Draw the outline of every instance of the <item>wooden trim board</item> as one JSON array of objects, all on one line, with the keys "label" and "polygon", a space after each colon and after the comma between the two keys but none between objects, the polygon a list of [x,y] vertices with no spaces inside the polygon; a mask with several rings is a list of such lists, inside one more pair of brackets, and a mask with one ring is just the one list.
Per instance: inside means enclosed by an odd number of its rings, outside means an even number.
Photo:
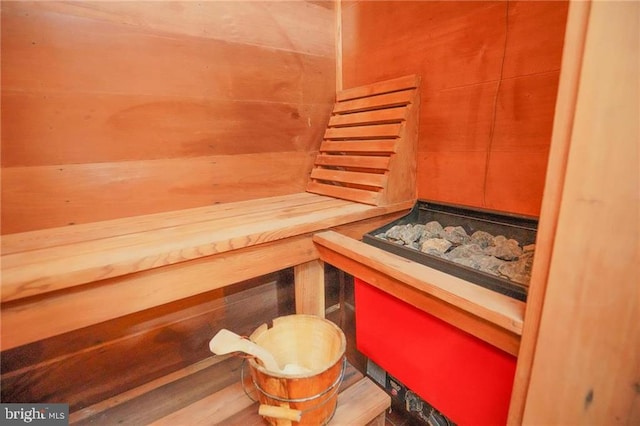
[{"label": "wooden trim board", "polygon": [[370,284],[471,334],[513,355],[517,355],[523,326],[524,303],[469,283],[463,280],[406,259],[331,231],[314,234],[313,240],[322,260],[366,281]]}]

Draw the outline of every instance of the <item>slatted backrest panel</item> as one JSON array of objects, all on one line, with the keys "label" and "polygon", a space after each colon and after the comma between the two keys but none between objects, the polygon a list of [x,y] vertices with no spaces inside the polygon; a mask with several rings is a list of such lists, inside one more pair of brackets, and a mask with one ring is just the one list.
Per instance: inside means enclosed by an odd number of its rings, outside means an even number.
[{"label": "slatted backrest panel", "polygon": [[[415,198],[415,146],[417,142],[417,111],[419,107],[419,77],[413,75],[346,90],[337,93],[336,102],[308,183],[307,191],[374,205],[386,205]],[[401,188],[390,188],[389,183],[395,181],[400,184]],[[409,181],[404,178],[410,177],[413,170],[413,178]],[[400,183],[401,175],[405,181]]]}]

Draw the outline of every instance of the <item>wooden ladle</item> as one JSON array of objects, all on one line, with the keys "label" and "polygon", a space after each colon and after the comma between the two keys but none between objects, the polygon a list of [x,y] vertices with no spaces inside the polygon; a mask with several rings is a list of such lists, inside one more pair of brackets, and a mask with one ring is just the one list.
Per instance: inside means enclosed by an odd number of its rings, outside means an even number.
[{"label": "wooden ladle", "polygon": [[233,352],[243,352],[254,356],[262,362],[266,369],[275,372],[281,372],[281,369],[273,356],[269,351],[253,342],[234,333],[226,329],[222,329],[209,341],[209,347],[212,352],[217,355],[227,354]]}]

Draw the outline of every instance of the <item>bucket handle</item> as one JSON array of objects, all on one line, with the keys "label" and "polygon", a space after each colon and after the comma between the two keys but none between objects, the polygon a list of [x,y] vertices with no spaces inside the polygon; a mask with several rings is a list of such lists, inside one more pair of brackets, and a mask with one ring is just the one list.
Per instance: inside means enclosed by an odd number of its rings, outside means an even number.
[{"label": "bucket handle", "polygon": [[264,417],[268,417],[297,422],[300,422],[302,415],[302,411],[280,406],[276,406],[261,404],[259,407],[258,414]]}]

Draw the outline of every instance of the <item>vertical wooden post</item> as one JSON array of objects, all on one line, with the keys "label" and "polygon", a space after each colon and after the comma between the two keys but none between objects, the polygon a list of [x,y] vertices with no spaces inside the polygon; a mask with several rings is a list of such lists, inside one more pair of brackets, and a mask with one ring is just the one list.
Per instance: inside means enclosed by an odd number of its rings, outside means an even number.
[{"label": "vertical wooden post", "polygon": [[[639,393],[640,339],[640,261],[640,230],[638,196],[640,192],[639,155],[639,134],[640,44],[637,31],[640,21],[640,2],[608,2],[592,1],[587,15],[583,54],[580,61],[575,108],[571,123],[570,143],[545,291],[537,336],[528,333],[526,316],[522,343],[532,350],[530,373],[521,425],[570,424],[640,424]],[[566,34],[572,34],[575,21],[569,20]],[[570,18],[575,5],[584,2],[571,2]]]},{"label": "vertical wooden post", "polygon": [[531,374],[531,370],[538,337],[538,331],[546,292],[548,275],[553,253],[553,248],[563,191],[567,161],[569,156],[578,89],[590,9],[590,2],[572,2],[570,6],[567,21],[560,79],[555,112],[554,125],[536,243],[536,251],[527,301],[523,331],[509,413],[508,424],[513,425],[521,424]]},{"label": "vertical wooden post", "polygon": [[324,263],[320,260],[314,260],[294,267],[295,293],[296,313],[316,315],[324,318],[325,314],[325,296]]}]

